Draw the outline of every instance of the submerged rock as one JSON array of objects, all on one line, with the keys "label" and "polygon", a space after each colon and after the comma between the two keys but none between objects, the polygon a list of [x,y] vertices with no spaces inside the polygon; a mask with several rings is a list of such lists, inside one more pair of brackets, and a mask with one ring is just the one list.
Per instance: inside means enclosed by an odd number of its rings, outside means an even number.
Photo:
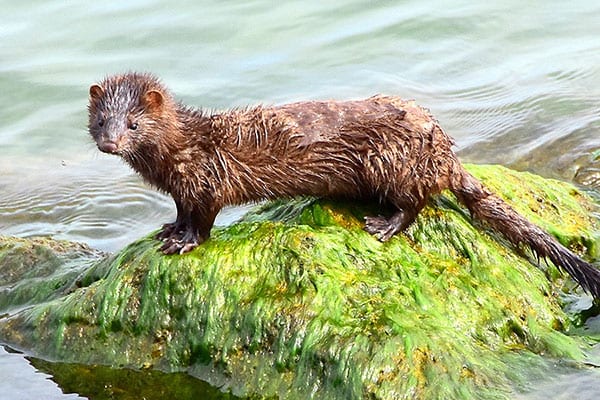
[{"label": "submerged rock", "polygon": [[[555,357],[581,363],[585,358],[586,343],[580,338],[564,334],[572,324],[561,307],[561,294],[573,291],[574,284],[549,264],[535,265],[470,218],[450,194],[437,196],[406,232],[382,244],[362,230],[362,216],[379,212],[368,206],[304,199],[266,203],[230,227],[214,229],[211,240],[184,256],[163,256],[151,236],[135,242],[114,256],[105,256],[74,246],[72,255],[90,268],[73,269],[61,261],[44,268],[19,269],[21,248],[29,246],[25,240],[0,238],[0,314],[0,340],[44,359],[177,371],[185,371],[237,395],[338,399],[461,398],[504,398],[525,385],[526,375],[543,371],[546,361]],[[562,243],[593,258],[599,256],[599,225],[591,216],[591,201],[571,185],[497,167],[469,166],[469,170],[534,222],[556,235]],[[36,275],[43,294],[34,296]],[[51,286],[45,277],[62,277]],[[54,258],[53,252],[41,250],[39,254]],[[17,313],[16,308],[35,303]],[[28,292],[34,301],[23,300]]]}]

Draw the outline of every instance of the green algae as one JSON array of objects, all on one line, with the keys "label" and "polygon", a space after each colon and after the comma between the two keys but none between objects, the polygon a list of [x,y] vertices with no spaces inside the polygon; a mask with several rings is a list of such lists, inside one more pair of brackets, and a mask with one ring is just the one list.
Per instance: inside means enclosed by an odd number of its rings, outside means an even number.
[{"label": "green algae", "polygon": [[[584,339],[564,334],[572,325],[557,295],[571,288],[552,266],[540,269],[505,245],[500,238],[474,225],[466,212],[449,193],[435,198],[406,232],[382,244],[362,230],[362,215],[374,213],[373,206],[329,202],[306,198],[266,203],[229,228],[213,230],[213,238],[188,255],[164,257],[157,252],[158,243],[149,237],[136,241],[110,259],[103,259],[77,277],[78,288],[63,296],[51,295],[37,305],[0,320],[0,339],[42,357],[61,361],[177,371],[185,371],[238,396],[280,396],[285,398],[376,399],[421,398],[509,398],[514,388],[525,388],[527,375],[544,369],[549,360],[564,359],[577,363],[586,360]],[[496,167],[469,165],[469,170],[519,209],[525,216],[553,232],[562,242],[583,253],[598,255],[598,224],[589,217],[592,206],[586,196],[570,185]]]},{"label": "green algae", "polygon": [[598,220],[589,218],[591,213],[598,210],[598,205],[591,202],[588,196],[570,184],[565,182],[551,179],[541,179],[536,175],[525,172],[518,172],[497,165],[492,168],[488,166],[468,165],[469,171],[494,192],[498,194],[511,204],[517,211],[559,239],[562,243],[594,258],[600,258],[600,232]]}]

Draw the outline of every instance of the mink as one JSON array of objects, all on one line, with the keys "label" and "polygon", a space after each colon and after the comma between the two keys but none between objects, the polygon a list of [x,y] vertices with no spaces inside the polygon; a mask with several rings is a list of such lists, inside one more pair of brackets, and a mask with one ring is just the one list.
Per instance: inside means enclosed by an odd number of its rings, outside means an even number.
[{"label": "mink", "polygon": [[523,217],[466,171],[452,149],[454,143],[428,111],[415,103],[393,96],[378,95],[363,100],[345,101],[307,101],[268,107],[261,106],[211,113],[179,103],[160,80],[152,74],[131,72],[107,77],[89,88],[89,131],[100,151],[120,156],[150,184],[173,197],[178,212],[175,222],[163,225],[156,237],[162,241],[161,251],[166,254],[185,253],[207,240],[217,214],[224,206],[303,195],[332,198],[374,201],[388,205],[394,210],[390,217],[366,216],[364,229],[383,242],[409,226],[432,195],[449,188],[474,216],[486,222],[516,246],[527,245],[537,256],[549,259],[595,297],[600,299],[600,271],[566,248],[550,235]]}]

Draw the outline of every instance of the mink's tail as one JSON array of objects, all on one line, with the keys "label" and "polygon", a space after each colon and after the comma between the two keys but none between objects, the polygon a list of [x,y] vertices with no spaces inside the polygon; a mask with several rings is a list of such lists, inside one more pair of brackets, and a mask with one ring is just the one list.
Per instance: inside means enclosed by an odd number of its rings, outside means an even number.
[{"label": "mink's tail", "polygon": [[493,229],[501,233],[515,246],[526,244],[537,256],[549,259],[555,265],[566,272],[580,285],[596,299],[600,299],[600,271],[563,246],[553,237],[520,215],[510,206],[483,186],[480,182],[460,166],[461,171],[457,171],[455,180],[451,186],[451,190],[470,211],[473,216],[488,223]]}]

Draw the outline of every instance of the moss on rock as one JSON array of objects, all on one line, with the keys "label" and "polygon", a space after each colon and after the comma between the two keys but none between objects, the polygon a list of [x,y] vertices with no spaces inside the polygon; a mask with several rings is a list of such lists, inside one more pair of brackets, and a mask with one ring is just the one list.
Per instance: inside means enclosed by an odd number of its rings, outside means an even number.
[{"label": "moss on rock", "polygon": [[[184,256],[163,256],[157,252],[158,243],[150,236],[133,243],[109,259],[101,258],[82,275],[68,278],[82,286],[63,296],[48,295],[35,306],[0,319],[0,340],[50,359],[188,372],[236,394],[300,398],[355,399],[444,398],[505,398],[523,382],[526,372],[544,368],[546,357],[559,357],[577,362],[585,359],[583,340],[564,334],[570,324],[556,293],[566,289],[553,266],[543,271],[473,223],[467,213],[447,194],[436,197],[406,232],[383,244],[362,230],[362,216],[374,212],[373,207],[306,199],[272,202],[259,207],[231,227],[214,229],[211,240]],[[562,242],[582,252],[598,255],[598,225],[590,216],[591,202],[573,186],[497,167],[469,166],[470,171],[514,205],[527,217],[553,232]],[[7,299],[17,293],[8,288]],[[1,246],[0,258],[8,247]]]}]

